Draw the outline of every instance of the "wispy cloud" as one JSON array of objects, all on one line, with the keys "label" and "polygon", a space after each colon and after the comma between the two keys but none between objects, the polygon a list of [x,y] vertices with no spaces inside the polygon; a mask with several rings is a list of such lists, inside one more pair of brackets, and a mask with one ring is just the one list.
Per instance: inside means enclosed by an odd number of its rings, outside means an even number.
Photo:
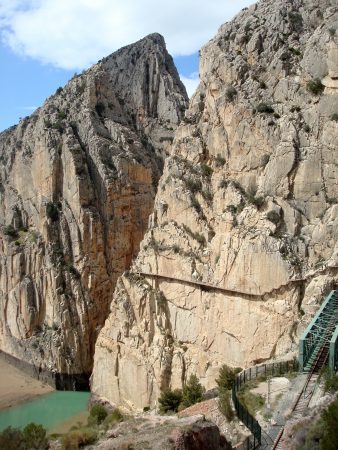
[{"label": "wispy cloud", "polygon": [[199,76],[197,72],[195,72],[193,73],[187,77],[182,75],[180,75],[181,80],[184,84],[186,88],[189,98],[194,94],[199,83]]},{"label": "wispy cloud", "polygon": [[64,69],[82,69],[120,47],[139,39],[152,32],[159,32],[164,35],[170,52],[174,55],[188,55],[194,53],[215,34],[217,28],[242,8],[254,2],[254,0],[213,0],[209,2],[202,0],[173,0],[169,1],[151,0],[56,0],[0,0],[0,27],[1,37],[14,51]]}]

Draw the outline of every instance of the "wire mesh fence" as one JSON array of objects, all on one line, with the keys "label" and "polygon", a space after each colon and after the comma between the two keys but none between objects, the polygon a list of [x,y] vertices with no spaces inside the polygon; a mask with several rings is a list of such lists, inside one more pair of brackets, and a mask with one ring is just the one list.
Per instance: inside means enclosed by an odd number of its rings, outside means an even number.
[{"label": "wire mesh fence", "polygon": [[268,377],[278,376],[290,372],[298,371],[298,360],[295,359],[290,361],[283,361],[267,364],[257,365],[251,368],[244,370],[238,374],[232,387],[232,398],[238,418],[245,424],[247,428],[251,431],[252,435],[247,438],[242,444],[241,448],[244,450],[253,450],[257,449],[261,446],[262,434],[261,428],[258,422],[250,413],[247,409],[240,401],[237,395],[238,392],[244,384],[254,379],[261,379],[262,381]]}]

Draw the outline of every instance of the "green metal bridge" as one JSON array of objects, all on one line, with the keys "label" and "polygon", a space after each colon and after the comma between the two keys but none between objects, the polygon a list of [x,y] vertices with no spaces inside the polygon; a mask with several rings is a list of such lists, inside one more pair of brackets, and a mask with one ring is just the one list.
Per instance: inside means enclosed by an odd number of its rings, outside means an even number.
[{"label": "green metal bridge", "polygon": [[324,301],[316,315],[307,328],[300,340],[299,353],[299,362],[300,370],[307,372],[313,369],[314,363],[319,360],[322,363],[317,365],[319,370],[323,365],[328,365],[333,371],[337,371],[338,367],[338,291],[331,291]]}]

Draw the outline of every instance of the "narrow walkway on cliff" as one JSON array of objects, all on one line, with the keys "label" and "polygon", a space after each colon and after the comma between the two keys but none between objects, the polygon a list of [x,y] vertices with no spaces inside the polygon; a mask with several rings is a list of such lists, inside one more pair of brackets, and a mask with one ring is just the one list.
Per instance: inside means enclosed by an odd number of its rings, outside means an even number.
[{"label": "narrow walkway on cliff", "polygon": [[226,294],[233,295],[240,295],[244,298],[250,299],[256,298],[256,299],[266,295],[271,294],[291,284],[300,284],[327,270],[334,269],[334,267],[324,267],[317,270],[309,276],[291,279],[287,283],[269,291],[261,293],[253,293],[241,291],[236,289],[232,289],[213,284],[208,283],[196,280],[179,278],[167,275],[142,271],[138,271],[130,272],[141,276],[171,282],[175,282],[201,288],[202,290],[209,291],[207,290],[218,291]]}]

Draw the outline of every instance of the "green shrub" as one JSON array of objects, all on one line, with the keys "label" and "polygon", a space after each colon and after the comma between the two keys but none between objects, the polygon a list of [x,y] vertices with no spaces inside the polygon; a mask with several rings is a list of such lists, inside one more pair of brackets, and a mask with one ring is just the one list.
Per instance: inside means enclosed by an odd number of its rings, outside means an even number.
[{"label": "green shrub", "polygon": [[193,193],[201,192],[202,188],[202,184],[200,180],[196,180],[192,178],[189,178],[185,180],[185,183],[188,190]]},{"label": "green shrub", "polygon": [[16,238],[18,236],[18,232],[17,231],[13,226],[14,225],[8,224],[10,225],[5,226],[3,231],[5,235],[9,236],[13,238]]},{"label": "green shrub", "polygon": [[302,54],[300,50],[293,47],[289,47],[288,51],[289,50],[292,53],[297,56],[301,56]]},{"label": "green shrub", "polygon": [[113,412],[107,415],[103,421],[103,424],[106,429],[117,423],[122,422],[124,419],[124,417],[120,410],[116,408]]},{"label": "green shrub", "polygon": [[334,121],[338,121],[338,113],[335,113],[331,115],[331,120]]},{"label": "green shrub", "polygon": [[49,447],[48,442],[46,429],[44,429],[42,425],[39,425],[34,423],[30,423],[24,428],[23,433],[24,438],[26,443],[27,449],[32,450],[45,450]]},{"label": "green shrub", "polygon": [[97,431],[92,428],[85,427],[79,429],[73,430],[64,435],[61,440],[62,446],[62,450],[77,450],[82,447],[86,445],[94,444],[97,439]]},{"label": "green shrub", "polygon": [[325,86],[322,84],[320,79],[318,78],[308,81],[306,86],[308,91],[315,95],[317,95],[321,94],[324,90]]},{"label": "green shrub", "polygon": [[61,110],[61,111],[58,112],[57,116],[60,121],[66,119],[67,115],[66,112]]},{"label": "green shrub", "polygon": [[178,389],[174,390],[169,389],[162,392],[160,397],[159,397],[158,401],[160,405],[160,410],[162,413],[166,413],[170,411],[177,412],[180,405],[182,401],[182,391]]},{"label": "green shrub", "polygon": [[230,397],[230,391],[225,389],[221,389],[219,395],[219,399],[218,406],[221,413],[226,417],[229,422],[233,420],[234,416],[234,414],[233,410],[231,406]]},{"label": "green shrub", "polygon": [[76,89],[76,93],[77,95],[81,95],[84,92],[86,85],[85,81],[81,82],[83,83],[77,84]]},{"label": "green shrub", "polygon": [[253,416],[254,416],[256,412],[264,406],[265,402],[265,401],[264,397],[260,394],[255,394],[250,391],[251,386],[247,384],[246,384],[238,391],[238,395],[237,396],[240,401]]},{"label": "green shrub", "polygon": [[62,87],[58,87],[55,93],[57,95],[61,93],[62,93],[63,89]]},{"label": "green shrub", "polygon": [[325,383],[324,388],[326,392],[337,392],[338,390],[338,374],[337,374],[331,369],[327,367],[325,369],[323,374]]},{"label": "green shrub", "polygon": [[303,21],[302,15],[297,12],[291,11],[288,14],[288,18],[292,29],[296,31],[297,29],[302,27]]},{"label": "green shrub", "polygon": [[256,108],[257,112],[262,113],[266,113],[270,114],[274,113],[274,110],[271,105],[270,105],[266,103],[259,103]]},{"label": "green shrub", "polygon": [[202,385],[200,383],[196,375],[192,374],[183,389],[183,395],[182,402],[185,408],[199,402],[203,400],[204,389]]},{"label": "green shrub", "polygon": [[264,197],[260,196],[257,196],[253,197],[251,201],[252,201],[253,204],[259,208],[265,203],[265,201]]},{"label": "green shrub", "polygon": [[208,187],[206,189],[202,190],[202,195],[205,200],[210,203],[211,201],[212,203],[213,198],[213,194],[212,190]]},{"label": "green shrub", "polygon": [[21,430],[10,426],[3,430],[0,434],[0,450],[26,450],[26,447],[23,434]]},{"label": "green shrub", "polygon": [[321,450],[336,450],[338,441],[338,398],[332,403],[331,403],[327,409],[322,413],[323,429],[323,435],[321,443]]},{"label": "green shrub", "polygon": [[33,423],[29,423],[23,430],[16,428],[8,427],[0,433],[0,450],[45,450],[49,448],[48,440],[46,436],[46,430],[40,425]]},{"label": "green shrub", "polygon": [[237,95],[237,91],[233,86],[229,86],[226,90],[225,95],[226,95],[226,99],[230,102],[232,102],[236,96]]},{"label": "green shrub", "polygon": [[220,167],[225,165],[226,159],[220,155],[218,154],[215,159],[215,163],[216,167]]},{"label": "green shrub", "polygon": [[293,105],[290,110],[292,112],[300,112],[301,110],[301,108],[299,106],[295,105]]},{"label": "green shrub", "polygon": [[100,424],[105,420],[108,415],[108,413],[106,409],[100,404],[96,404],[91,408],[89,416],[89,422],[92,423]]},{"label": "green shrub", "polygon": [[63,133],[64,129],[64,126],[60,120],[58,120],[58,121],[52,124],[51,126],[54,130],[55,129],[61,133]]},{"label": "green shrub", "polygon": [[201,167],[201,171],[202,175],[209,178],[211,177],[213,173],[213,169],[209,166],[205,164],[202,164]]},{"label": "green shrub", "polygon": [[53,222],[57,221],[59,217],[59,213],[57,207],[54,203],[50,202],[48,202],[46,208],[46,213],[47,217],[51,219]]},{"label": "green shrub", "polygon": [[304,127],[304,131],[307,133],[309,133],[311,130],[310,126],[307,124],[305,124]]},{"label": "green shrub", "polygon": [[265,82],[263,81],[262,80],[259,84],[259,87],[262,89],[267,89],[267,86]]},{"label": "green shrub", "polygon": [[236,371],[225,364],[223,365],[222,365],[219,371],[219,377],[215,380],[219,388],[227,390],[231,389],[236,377]]},{"label": "green shrub", "polygon": [[202,212],[202,208],[199,202],[195,197],[196,196],[192,196],[191,201],[191,206],[195,209],[198,214],[201,214]]}]

